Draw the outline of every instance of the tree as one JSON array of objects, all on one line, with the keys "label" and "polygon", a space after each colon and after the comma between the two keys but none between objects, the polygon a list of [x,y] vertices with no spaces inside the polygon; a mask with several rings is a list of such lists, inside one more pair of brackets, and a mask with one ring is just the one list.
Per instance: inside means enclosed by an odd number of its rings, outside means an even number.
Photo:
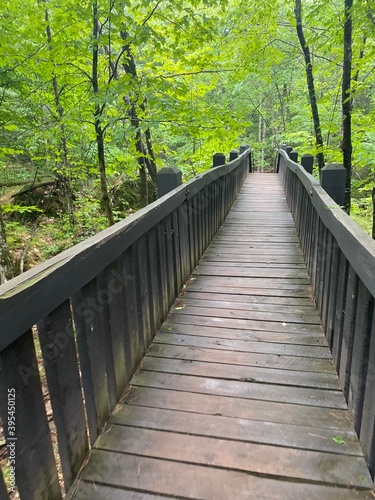
[{"label": "tree", "polygon": [[309,46],[305,38],[302,23],[302,13],[301,0],[296,0],[295,7],[295,14],[298,38],[304,55],[307,84],[314,126],[317,151],[317,156],[319,171],[324,167],[323,139],[322,134],[319,114],[314,83],[313,69]]},{"label": "tree", "polygon": [[352,113],[351,76],[352,70],[352,33],[353,29],[352,18],[352,14],[353,0],[344,0],[344,45],[342,87],[342,127],[343,135],[342,142],[343,164],[346,169],[346,184],[344,205],[348,214],[350,213],[351,201],[351,188],[352,166],[352,121],[351,117]]},{"label": "tree", "polygon": [[3,213],[0,205],[0,285],[4,283],[13,277],[13,272],[11,260],[7,243],[5,228],[3,216]]}]

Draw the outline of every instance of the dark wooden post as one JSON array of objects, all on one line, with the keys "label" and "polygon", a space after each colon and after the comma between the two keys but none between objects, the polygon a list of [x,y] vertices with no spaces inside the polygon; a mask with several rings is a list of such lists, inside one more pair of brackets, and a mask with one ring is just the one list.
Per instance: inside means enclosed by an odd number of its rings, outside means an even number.
[{"label": "dark wooden post", "polygon": [[346,171],[345,167],[341,164],[327,164],[321,171],[321,185],[333,200],[339,205],[344,205],[345,190],[346,178]]},{"label": "dark wooden post", "polygon": [[246,145],[241,145],[239,149],[239,151],[240,155],[244,153],[248,148],[248,146]]},{"label": "dark wooden post", "polygon": [[163,196],[182,184],[182,172],[176,167],[163,167],[157,174],[157,180],[158,198]]},{"label": "dark wooden post", "polygon": [[280,145],[280,149],[286,151],[287,146],[288,145],[284,143]]},{"label": "dark wooden post", "polygon": [[213,156],[213,161],[212,168],[223,165],[226,163],[226,158],[225,154],[221,153],[215,153]]},{"label": "dark wooden post", "polygon": [[301,158],[301,164],[304,168],[309,174],[312,174],[313,170],[314,156],[310,154],[303,154]]},{"label": "dark wooden post", "polygon": [[298,160],[298,152],[293,150],[289,154],[290,159],[295,162],[299,161]]},{"label": "dark wooden post", "polygon": [[232,150],[229,155],[229,160],[230,162],[236,159],[237,157],[238,159],[239,154],[237,150]]},{"label": "dark wooden post", "polygon": [[290,146],[286,146],[286,149],[285,150],[289,157],[290,154],[293,150],[294,149]]},{"label": "dark wooden post", "polygon": [[[253,168],[254,157],[253,154],[253,150],[251,150],[249,154],[249,173],[252,173],[254,169]],[[247,145],[247,149],[250,149],[249,145],[248,147]]]}]

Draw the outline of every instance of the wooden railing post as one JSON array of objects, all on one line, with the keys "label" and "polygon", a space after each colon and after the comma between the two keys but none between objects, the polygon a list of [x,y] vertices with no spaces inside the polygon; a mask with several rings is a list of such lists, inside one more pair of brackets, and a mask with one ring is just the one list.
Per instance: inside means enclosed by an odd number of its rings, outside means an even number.
[{"label": "wooden railing post", "polygon": [[290,159],[295,162],[299,161],[298,160],[298,152],[294,150],[292,150],[289,154]]},{"label": "wooden railing post", "polygon": [[314,156],[310,154],[303,154],[301,158],[301,164],[304,168],[309,174],[312,174],[313,170]]},{"label": "wooden railing post", "polygon": [[157,182],[158,198],[160,198],[182,184],[182,172],[176,167],[163,167],[157,174]]},{"label": "wooden railing post", "polygon": [[340,164],[329,164],[322,168],[321,175],[321,185],[333,200],[339,205],[344,205],[345,189],[346,170],[344,166]]},{"label": "wooden railing post", "polygon": [[229,161],[232,161],[239,157],[239,152],[235,149],[231,151],[229,155]]},{"label": "wooden railing post", "polygon": [[281,149],[285,151],[286,151],[287,146],[288,145],[284,143],[280,145],[280,149]]},{"label": "wooden railing post", "polygon": [[285,150],[289,157],[290,154],[293,150],[294,149],[290,146],[286,146],[286,149]]},{"label": "wooden railing post", "polygon": [[226,163],[226,158],[225,154],[221,153],[216,153],[213,155],[213,159],[212,168],[214,168],[223,165]]}]

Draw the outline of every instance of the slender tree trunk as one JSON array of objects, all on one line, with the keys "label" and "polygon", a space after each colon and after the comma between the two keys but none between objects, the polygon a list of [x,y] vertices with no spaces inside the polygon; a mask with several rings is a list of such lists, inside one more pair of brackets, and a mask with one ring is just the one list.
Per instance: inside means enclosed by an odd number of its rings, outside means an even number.
[{"label": "slender tree trunk", "polygon": [[[65,127],[63,122],[64,114],[64,109],[61,103],[59,87],[56,75],[53,73],[52,80],[54,95],[55,106],[60,132],[60,162],[62,167],[60,172],[56,175],[59,185],[62,189],[64,198],[66,201],[66,207],[71,224],[75,224],[76,220],[75,217],[73,199],[73,194],[69,177],[69,167],[68,152]],[[51,28],[49,22],[49,13],[47,8],[45,12],[46,30],[47,40],[50,52],[52,52],[52,37]]]},{"label": "slender tree trunk", "polygon": [[[94,114],[98,164],[100,177],[101,197],[101,205],[102,209],[106,214],[109,225],[114,225],[114,218],[111,201],[108,194],[108,185],[106,173],[104,137],[104,131],[101,123],[101,119],[104,108],[103,105],[96,104]],[[96,96],[99,92],[98,61],[99,54],[98,47],[99,32],[98,9],[97,0],[94,0],[93,7],[93,41],[92,64],[92,81],[93,91]]]},{"label": "slender tree trunk", "polygon": [[346,169],[346,185],[344,203],[346,212],[350,214],[351,196],[352,155],[351,124],[352,104],[351,89],[352,55],[352,12],[353,0],[344,0],[345,8],[344,39],[343,75],[342,80],[342,127],[343,133],[342,142],[343,164]]},{"label": "slender tree trunk", "polygon": [[372,199],[373,213],[373,217],[372,234],[372,238],[375,239],[375,186],[372,190]]},{"label": "slender tree trunk", "polygon": [[7,246],[6,234],[2,211],[0,206],[0,285],[13,278],[13,267],[11,261],[8,245]]},{"label": "slender tree trunk", "polygon": [[313,68],[311,60],[310,51],[305,38],[302,25],[302,13],[301,0],[296,0],[295,6],[295,15],[297,26],[297,32],[299,40],[304,56],[307,82],[309,97],[313,120],[317,150],[318,151],[317,156],[319,171],[324,167],[324,148],[320,122],[315,90],[313,72]]},{"label": "slender tree trunk", "polygon": [[[138,160],[139,165],[140,185],[140,192],[142,205],[146,202],[145,197],[147,193],[147,204],[148,202],[147,173],[148,173],[153,185],[153,199],[157,199],[157,172],[156,159],[153,148],[152,141],[151,132],[148,127],[145,132],[145,143],[143,139],[136,104],[131,98],[128,98],[128,104],[130,105],[131,119],[132,124],[136,132],[135,138],[136,142],[136,147],[138,154],[143,155]],[[125,43],[123,49],[125,56],[122,66],[125,72],[132,76],[134,82],[138,81],[137,70],[135,60],[131,50],[130,42],[128,40],[128,33],[122,30],[121,36]],[[144,98],[139,105],[140,110],[145,114],[146,112],[146,101]]]}]

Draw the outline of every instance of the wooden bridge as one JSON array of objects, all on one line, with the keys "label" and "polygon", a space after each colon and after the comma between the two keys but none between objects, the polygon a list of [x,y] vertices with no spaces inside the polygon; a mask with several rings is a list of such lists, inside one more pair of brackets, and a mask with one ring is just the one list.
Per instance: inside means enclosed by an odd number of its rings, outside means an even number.
[{"label": "wooden bridge", "polygon": [[[72,500],[182,498],[209,499],[371,499],[375,464],[375,319],[374,315],[375,275],[375,245],[298,164],[290,160],[285,151],[279,151],[278,174],[249,173],[249,149],[237,159],[201,175],[130,218],[0,287],[1,415],[11,461],[13,442],[15,447],[15,482],[21,499],[58,499],[65,495]],[[12,484],[12,470],[3,468],[9,488]],[[3,481],[0,498],[9,498]]]}]

